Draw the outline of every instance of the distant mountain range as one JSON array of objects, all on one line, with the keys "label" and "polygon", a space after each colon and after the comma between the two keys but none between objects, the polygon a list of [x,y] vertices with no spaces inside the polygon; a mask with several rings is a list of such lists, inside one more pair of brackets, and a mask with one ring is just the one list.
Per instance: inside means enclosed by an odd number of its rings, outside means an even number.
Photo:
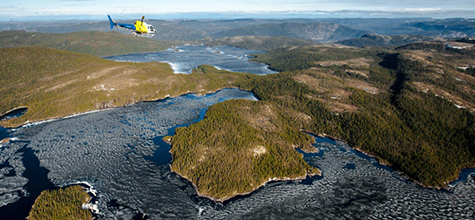
[{"label": "distant mountain range", "polygon": [[[212,20],[156,20],[150,19],[146,21],[153,25],[158,30],[154,38],[158,40],[167,40],[187,42],[201,42],[205,40],[239,36],[279,36],[319,42],[334,42],[357,38],[366,35],[363,40],[368,40],[378,35],[410,35],[406,39],[402,36],[398,39],[393,39],[394,43],[407,40],[414,37],[433,37],[456,38],[475,36],[475,19],[445,19],[439,20],[427,18],[375,19],[350,18],[332,19],[250,19]],[[62,21],[46,22],[42,21],[24,22],[0,22],[0,30],[25,30],[31,32],[58,33],[65,33],[79,31],[111,31],[106,16],[102,22],[90,21]],[[126,23],[131,23],[134,21],[120,21]]]},{"label": "distant mountain range", "polygon": [[412,27],[417,29],[429,36],[435,36],[451,38],[456,38],[470,36],[475,36],[475,19],[447,19],[445,20],[436,20],[419,22],[409,23],[407,25],[408,27]]},{"label": "distant mountain range", "polygon": [[418,35],[398,35],[392,36],[386,35],[370,34],[366,34],[358,38],[350,39],[337,42],[340,44],[357,47],[373,46],[382,47],[387,47],[400,46],[420,41],[431,41],[437,39],[434,37],[429,37]]},{"label": "distant mountain range", "polygon": [[240,28],[217,32],[210,37],[215,38],[241,36],[282,36],[292,38],[317,41],[333,41],[357,37],[358,37],[369,32],[368,31],[360,30],[337,24],[333,23],[296,23],[284,22],[286,23],[265,24]]},{"label": "distant mountain range", "polygon": [[295,46],[306,46],[315,45],[315,42],[297,39],[279,36],[275,37],[263,36],[237,36],[233,37],[227,37],[221,38],[214,40],[205,41],[205,44],[209,46],[229,46],[247,49],[256,50],[270,50],[284,47]]}]

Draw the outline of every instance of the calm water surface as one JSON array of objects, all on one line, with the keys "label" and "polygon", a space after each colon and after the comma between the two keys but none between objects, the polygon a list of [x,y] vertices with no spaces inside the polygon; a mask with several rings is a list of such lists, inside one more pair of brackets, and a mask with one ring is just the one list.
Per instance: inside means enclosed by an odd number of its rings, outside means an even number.
[{"label": "calm water surface", "polygon": [[119,61],[145,62],[156,61],[169,63],[175,73],[180,73],[187,74],[191,73],[193,69],[200,65],[206,64],[214,66],[219,69],[223,69],[238,72],[242,72],[263,75],[277,72],[267,69],[267,65],[248,61],[249,55],[257,53],[263,53],[263,51],[258,51],[248,50],[232,47],[214,47],[185,45],[183,46],[177,46],[168,50],[149,53],[131,54],[116,56],[104,57],[107,59]]}]

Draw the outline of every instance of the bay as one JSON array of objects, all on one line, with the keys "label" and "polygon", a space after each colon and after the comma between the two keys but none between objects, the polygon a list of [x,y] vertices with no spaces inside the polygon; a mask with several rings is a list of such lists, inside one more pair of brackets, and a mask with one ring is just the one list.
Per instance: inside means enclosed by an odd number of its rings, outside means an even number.
[{"label": "bay", "polygon": [[217,68],[237,72],[241,72],[262,75],[277,73],[274,71],[269,69],[267,65],[253,62],[249,62],[250,54],[261,53],[265,51],[248,50],[232,47],[225,46],[223,47],[208,47],[204,45],[181,45],[167,50],[149,53],[128,54],[116,56],[104,57],[107,59],[118,61],[137,62],[149,62],[153,61],[169,63],[175,73],[190,74],[194,68],[204,64],[211,65]]}]

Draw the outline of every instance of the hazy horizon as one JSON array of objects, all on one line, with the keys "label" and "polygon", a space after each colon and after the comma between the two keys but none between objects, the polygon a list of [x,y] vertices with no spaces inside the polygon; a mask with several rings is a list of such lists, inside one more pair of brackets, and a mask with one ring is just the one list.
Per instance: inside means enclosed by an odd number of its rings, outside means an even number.
[{"label": "hazy horizon", "polygon": [[29,0],[21,1],[5,0],[0,3],[0,21],[57,20],[75,19],[82,20],[103,20],[107,14],[122,19],[134,19],[138,16],[145,15],[150,19],[224,19],[247,18],[272,18],[276,19],[285,18],[423,18],[433,18],[437,19],[450,18],[475,18],[474,0],[460,0],[453,2],[438,0],[423,0],[419,1],[405,0],[394,2],[371,0],[339,0],[330,2],[319,0],[301,0],[297,1],[279,0],[275,1],[267,0],[258,0],[254,1],[244,0],[225,0],[217,2],[209,0],[199,1],[184,0],[179,2],[166,0],[157,2],[149,0],[144,0],[134,4],[124,0],[117,0],[112,3],[100,0],[53,0],[37,1]]}]

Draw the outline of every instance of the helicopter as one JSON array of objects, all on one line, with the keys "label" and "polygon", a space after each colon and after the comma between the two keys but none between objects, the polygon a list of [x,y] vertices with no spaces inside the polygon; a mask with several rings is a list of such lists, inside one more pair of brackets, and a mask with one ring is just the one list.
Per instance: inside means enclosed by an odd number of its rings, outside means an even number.
[{"label": "helicopter", "polygon": [[144,17],[143,15],[141,20],[138,20],[133,23],[135,24],[127,24],[119,23],[115,22],[108,14],[108,16],[110,23],[110,28],[113,30],[114,26],[118,26],[120,28],[125,28],[133,31],[132,34],[136,36],[149,37],[153,37],[156,32],[155,28],[151,25],[144,22]]}]

